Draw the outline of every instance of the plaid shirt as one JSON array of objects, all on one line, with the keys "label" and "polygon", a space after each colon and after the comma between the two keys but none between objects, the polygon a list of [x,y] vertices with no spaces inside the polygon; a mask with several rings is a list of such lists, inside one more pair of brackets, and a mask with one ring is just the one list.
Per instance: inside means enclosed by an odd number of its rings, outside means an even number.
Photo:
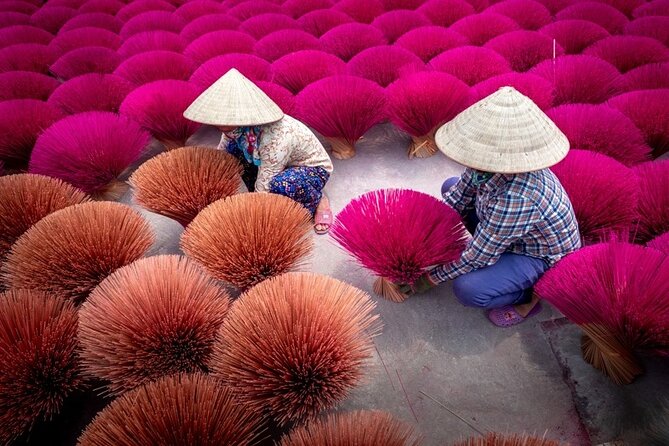
[{"label": "plaid shirt", "polygon": [[438,266],[430,272],[431,281],[438,283],[455,278],[470,271],[494,264],[504,252],[511,252],[543,259],[550,265],[581,246],[578,226],[572,206],[563,187],[553,173],[548,169],[519,174],[495,174],[483,184],[475,185],[473,171],[467,168],[457,184],[444,194],[444,200],[463,216],[475,209],[479,223],[471,240],[459,259],[450,264]]}]

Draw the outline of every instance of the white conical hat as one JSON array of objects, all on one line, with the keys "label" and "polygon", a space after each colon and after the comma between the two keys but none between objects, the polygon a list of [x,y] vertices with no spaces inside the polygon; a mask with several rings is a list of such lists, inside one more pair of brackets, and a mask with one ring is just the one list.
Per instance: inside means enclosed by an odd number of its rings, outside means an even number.
[{"label": "white conical hat", "polygon": [[232,68],[199,96],[183,113],[184,117],[193,121],[205,124],[223,126],[249,126],[266,124],[280,120],[284,115],[279,106],[275,103],[259,88],[237,70]]},{"label": "white conical hat", "polygon": [[478,170],[499,173],[517,173],[535,171],[554,165],[565,157],[569,149],[569,142],[567,138],[542,110],[530,99],[513,88],[507,86],[474,104],[462,112],[451,121],[445,124],[437,131],[435,139],[438,147],[445,155],[461,164]]}]

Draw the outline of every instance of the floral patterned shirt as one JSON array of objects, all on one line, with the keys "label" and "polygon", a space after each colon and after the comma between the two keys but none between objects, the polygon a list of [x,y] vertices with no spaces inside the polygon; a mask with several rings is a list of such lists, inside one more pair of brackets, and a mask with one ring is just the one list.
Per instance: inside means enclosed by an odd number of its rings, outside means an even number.
[{"label": "floral patterned shirt", "polygon": [[[325,149],[313,132],[303,123],[288,115],[284,115],[282,119],[276,122],[265,125],[263,127],[257,154],[253,154],[261,160],[255,187],[255,192],[269,191],[269,184],[273,177],[287,168],[292,167],[321,167],[329,173],[334,169],[330,158]],[[224,134],[219,147],[225,147],[227,139]]]}]

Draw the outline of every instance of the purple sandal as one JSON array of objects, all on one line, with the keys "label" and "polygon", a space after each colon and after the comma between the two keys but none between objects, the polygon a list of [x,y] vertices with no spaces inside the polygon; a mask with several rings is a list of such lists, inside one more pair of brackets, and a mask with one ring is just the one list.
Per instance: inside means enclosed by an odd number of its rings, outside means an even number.
[{"label": "purple sandal", "polygon": [[538,302],[530,312],[524,317],[519,314],[518,313],[513,305],[509,305],[490,310],[487,314],[490,321],[496,326],[505,328],[513,326],[523,322],[528,318],[537,314],[542,310],[541,303]]}]

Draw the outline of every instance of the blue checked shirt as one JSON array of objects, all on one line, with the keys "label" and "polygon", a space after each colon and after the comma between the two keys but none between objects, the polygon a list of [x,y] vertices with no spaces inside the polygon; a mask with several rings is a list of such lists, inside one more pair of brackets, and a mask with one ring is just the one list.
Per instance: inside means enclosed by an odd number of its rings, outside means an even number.
[{"label": "blue checked shirt", "polygon": [[479,222],[474,234],[460,258],[452,263],[436,267],[430,274],[431,280],[437,283],[452,279],[470,271],[494,264],[504,252],[508,252],[526,255],[543,259],[550,265],[581,246],[578,226],[572,206],[563,187],[553,173],[548,169],[518,174],[494,174],[489,180],[477,186],[474,182],[474,172],[468,168],[457,183],[443,196],[444,200],[463,216],[472,211],[476,212]]}]

